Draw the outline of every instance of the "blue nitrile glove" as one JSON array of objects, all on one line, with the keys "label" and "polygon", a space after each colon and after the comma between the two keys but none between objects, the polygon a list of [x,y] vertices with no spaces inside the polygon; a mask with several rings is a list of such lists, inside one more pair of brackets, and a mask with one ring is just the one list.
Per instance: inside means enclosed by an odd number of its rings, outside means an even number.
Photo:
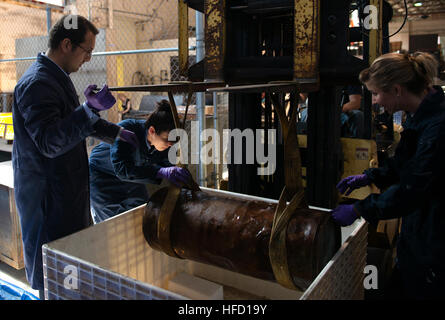
[{"label": "blue nitrile glove", "polygon": [[357,212],[354,208],[354,205],[339,205],[339,206],[335,208],[332,212],[332,216],[335,222],[341,226],[348,226],[352,224],[355,220],[359,218],[359,214]]},{"label": "blue nitrile glove", "polygon": [[356,175],[350,176],[342,180],[338,183],[336,187],[340,192],[342,194],[346,192],[344,191],[347,191],[345,195],[349,195],[353,190],[369,185],[371,183],[368,178],[366,174],[359,174],[361,175]]},{"label": "blue nitrile glove", "polygon": [[121,129],[123,130],[120,130],[118,138],[130,144],[135,148],[139,148],[139,142],[137,136],[131,131],[125,129]]},{"label": "blue nitrile glove", "polygon": [[86,99],[87,106],[97,111],[101,111],[106,110],[112,107],[116,102],[116,100],[109,90],[106,84],[100,91],[95,94],[93,91],[97,89],[97,85],[89,85],[84,92]]},{"label": "blue nitrile glove", "polygon": [[158,178],[162,178],[166,179],[178,187],[182,187],[182,185],[189,185],[191,180],[192,180],[192,177],[190,173],[187,169],[178,167],[176,166],[172,166],[170,167],[164,167],[160,169],[159,170],[156,177]]}]

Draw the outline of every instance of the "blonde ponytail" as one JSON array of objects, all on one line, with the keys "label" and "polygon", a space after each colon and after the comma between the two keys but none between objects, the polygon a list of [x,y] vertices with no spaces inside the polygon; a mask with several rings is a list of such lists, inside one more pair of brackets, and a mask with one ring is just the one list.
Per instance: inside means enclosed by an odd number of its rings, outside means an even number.
[{"label": "blonde ponytail", "polygon": [[364,83],[370,82],[374,85],[387,92],[393,85],[398,84],[405,87],[414,94],[419,94],[432,85],[435,77],[437,77],[438,63],[434,57],[430,54],[422,52],[417,52],[411,56],[407,54],[391,53],[385,54],[377,58],[370,67],[362,71],[359,76],[360,81]]},{"label": "blonde ponytail", "polygon": [[422,52],[417,52],[412,55],[413,62],[415,66],[416,73],[425,75],[426,81],[428,82],[428,86],[432,85],[436,76],[437,78],[438,70],[438,63],[436,59],[430,54]]}]

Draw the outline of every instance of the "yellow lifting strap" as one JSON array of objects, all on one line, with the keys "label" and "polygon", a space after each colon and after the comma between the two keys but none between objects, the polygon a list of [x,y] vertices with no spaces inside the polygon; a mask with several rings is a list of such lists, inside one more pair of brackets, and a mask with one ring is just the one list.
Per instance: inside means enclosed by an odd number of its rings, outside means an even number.
[{"label": "yellow lifting strap", "polygon": [[[269,244],[269,256],[274,275],[279,284],[290,289],[298,289],[293,280],[288,266],[286,241],[287,227],[288,223],[298,208],[307,207],[301,175],[301,159],[298,144],[296,125],[296,121],[297,107],[291,108],[291,115],[289,121],[286,114],[284,106],[282,106],[277,95],[271,94],[271,100],[274,106],[280,121],[285,144],[284,151],[285,186],[280,196],[279,202],[276,208],[274,216]],[[290,200],[289,204],[286,203]]]},{"label": "yellow lifting strap", "polygon": [[[173,257],[180,258],[173,249],[171,242],[171,233],[170,235],[172,217],[181,191],[181,188],[174,185],[170,184],[166,198],[165,198],[160,211],[157,228],[157,236],[164,252]],[[168,95],[172,112],[175,125],[176,128],[184,128],[186,120],[188,108],[190,103],[193,92],[189,91],[186,108],[182,127],[180,123],[176,105],[174,99],[172,92],[168,92]],[[192,190],[196,191],[200,189],[198,184],[194,181],[192,181]],[[185,168],[185,165],[179,163],[178,166]]]},{"label": "yellow lifting strap", "polygon": [[288,205],[286,205],[287,189],[284,187],[279,200],[274,216],[269,244],[269,257],[274,275],[278,283],[290,289],[297,289],[294,283],[288,267],[286,241],[287,229],[288,223],[296,209],[300,207],[304,197],[304,190],[300,190],[297,194],[295,194]]}]

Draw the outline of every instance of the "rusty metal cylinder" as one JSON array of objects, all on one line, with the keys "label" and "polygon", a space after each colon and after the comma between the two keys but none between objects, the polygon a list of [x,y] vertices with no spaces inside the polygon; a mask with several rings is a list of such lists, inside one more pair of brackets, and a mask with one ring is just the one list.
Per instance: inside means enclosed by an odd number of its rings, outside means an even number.
[{"label": "rusty metal cylinder", "polygon": [[[170,226],[170,243],[176,255],[182,258],[216,266],[229,270],[265,280],[275,280],[269,257],[269,243],[276,204],[261,201],[230,198],[225,195],[212,195],[203,191],[194,192],[182,189],[174,211]],[[306,288],[313,280],[340,247],[340,228],[334,224],[329,213],[312,209],[300,208],[294,214],[287,226],[286,246],[289,271],[294,283],[300,288]],[[163,251],[157,235],[157,227],[162,205],[167,194],[168,188],[162,188],[153,194],[146,206],[143,222],[143,232],[146,240],[151,247],[159,251]]]}]

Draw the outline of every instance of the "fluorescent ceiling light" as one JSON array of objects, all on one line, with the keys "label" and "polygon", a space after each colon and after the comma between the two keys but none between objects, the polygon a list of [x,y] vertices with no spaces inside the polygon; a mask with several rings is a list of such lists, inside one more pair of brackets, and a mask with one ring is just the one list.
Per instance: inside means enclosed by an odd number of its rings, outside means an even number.
[{"label": "fluorescent ceiling light", "polygon": [[419,7],[423,5],[423,3],[421,2],[415,2],[414,5],[415,7]]},{"label": "fluorescent ceiling light", "polygon": [[63,0],[38,0],[38,2],[41,2],[46,3],[52,5],[61,6],[62,8],[65,4],[65,1]]}]

